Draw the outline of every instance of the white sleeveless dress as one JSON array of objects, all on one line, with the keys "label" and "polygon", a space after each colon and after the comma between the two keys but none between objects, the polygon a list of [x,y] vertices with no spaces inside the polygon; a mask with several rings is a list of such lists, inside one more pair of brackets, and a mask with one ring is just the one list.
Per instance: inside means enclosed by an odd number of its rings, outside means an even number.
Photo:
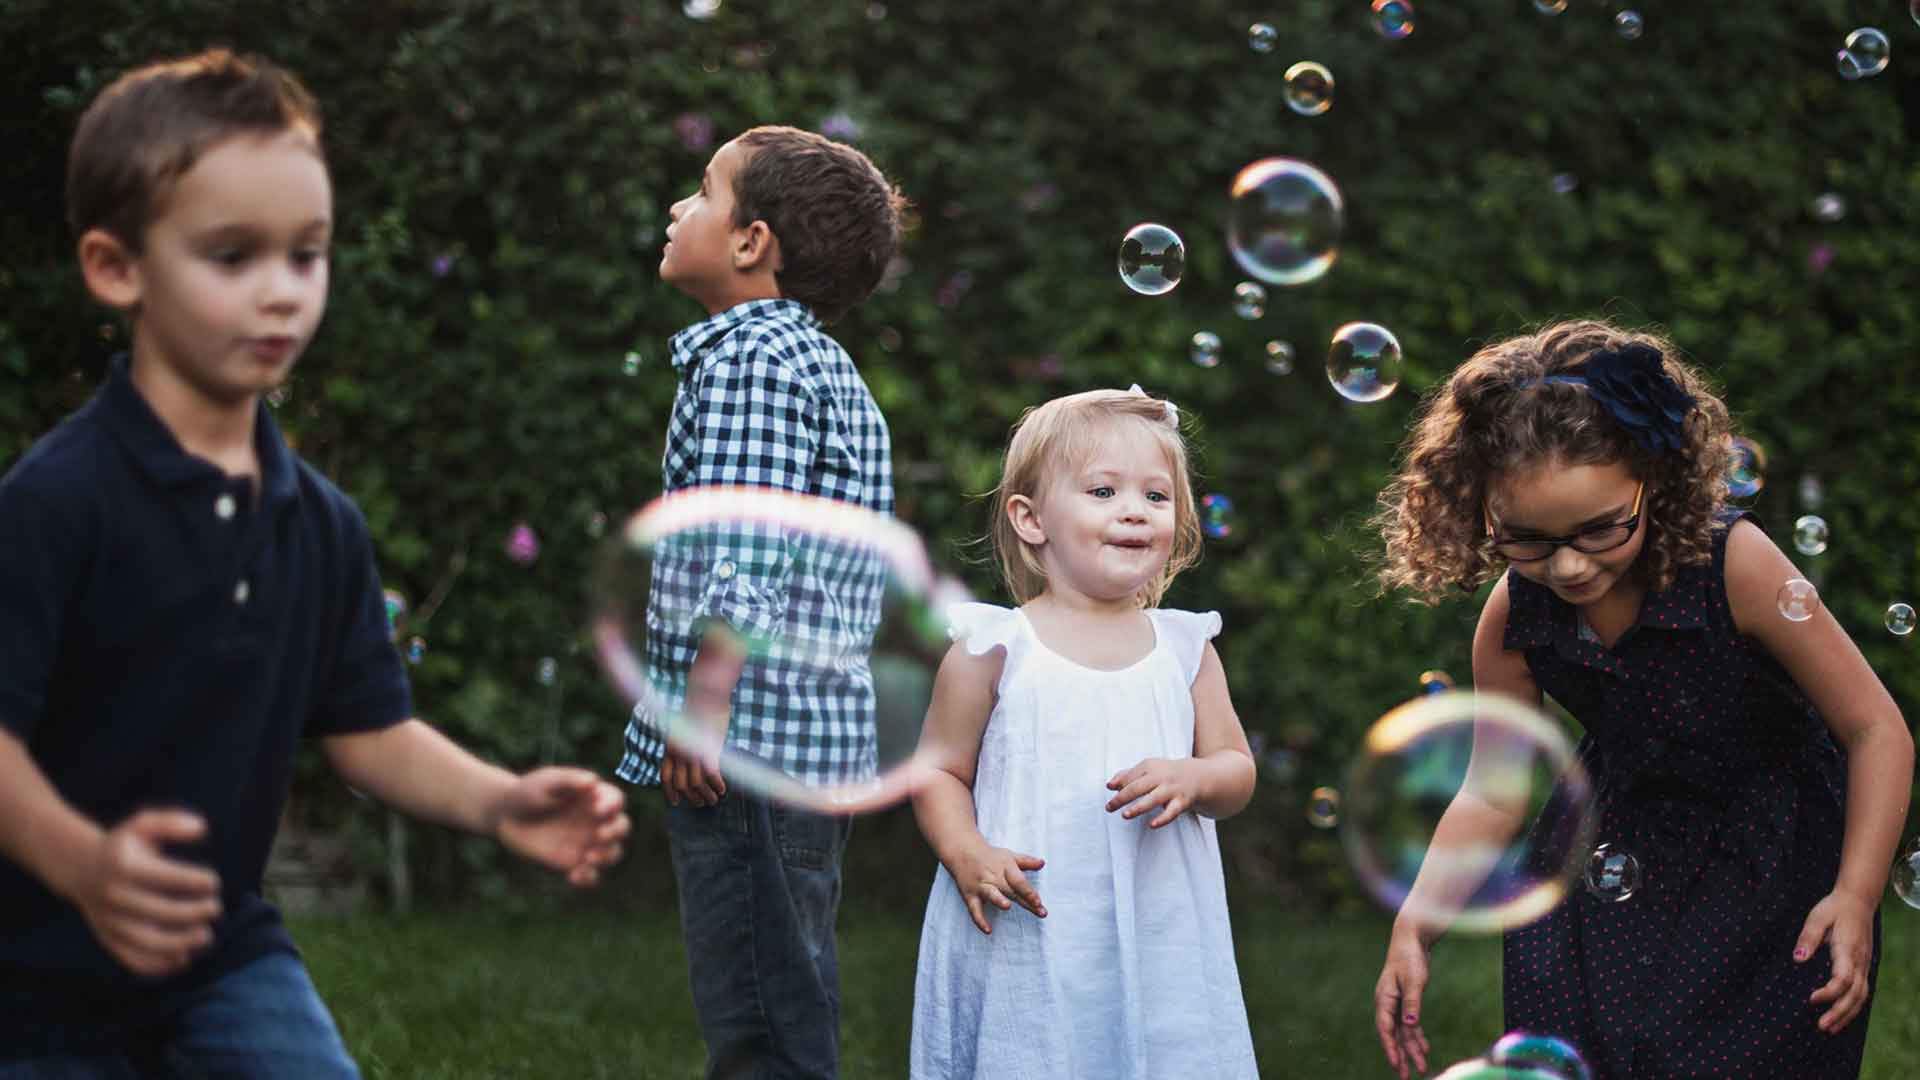
[{"label": "white sleeveless dress", "polygon": [[1192,686],[1208,641],[1221,629],[1218,613],[1149,610],[1156,646],[1126,670],[1100,671],[1074,663],[1039,642],[1024,612],[969,602],[950,613],[955,635],[972,654],[1006,650],[996,704],[984,731],[973,791],[978,825],[989,844],[1046,859],[1046,867],[1029,875],[1049,915],[1042,920],[1017,905],[1004,912],[988,906],[992,935],[979,932],[944,866],[936,872],[920,940],[911,1046],[911,1076],[916,1079],[1040,1080],[1257,1077],[1248,1020],[1237,973],[1215,823],[1190,811],[1160,830],[1106,811],[1108,778],[1148,757],[1191,757],[1194,737]]}]

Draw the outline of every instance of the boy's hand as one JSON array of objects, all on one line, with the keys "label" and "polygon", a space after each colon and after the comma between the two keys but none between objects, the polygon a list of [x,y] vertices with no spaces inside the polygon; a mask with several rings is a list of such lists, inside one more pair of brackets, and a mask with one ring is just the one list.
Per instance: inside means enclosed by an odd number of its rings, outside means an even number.
[{"label": "boy's hand", "polygon": [[1813,993],[1809,1000],[1814,1006],[1832,1004],[1817,1021],[1820,1032],[1836,1035],[1857,1017],[1869,997],[1868,975],[1871,962],[1873,905],[1845,891],[1837,889],[1811,908],[1794,950],[1795,963],[1806,963],[1824,941],[1827,945],[1831,962],[1831,979]]},{"label": "boy's hand", "polygon": [[712,805],[727,793],[718,763],[729,725],[732,694],[745,666],[746,651],[728,631],[717,627],[707,632],[689,670],[683,733],[668,741],[661,765],[662,790],[669,804],[677,806],[683,798],[698,808]]},{"label": "boy's hand", "polygon": [[1200,796],[1200,772],[1193,758],[1176,759],[1148,758],[1135,766],[1118,773],[1107,782],[1107,788],[1118,792],[1104,807],[1109,813],[1120,809],[1123,817],[1130,820],[1158,807],[1165,808],[1147,824],[1152,828],[1159,828],[1175,820],[1183,813],[1192,808]]},{"label": "boy's hand", "polygon": [[587,770],[567,767],[543,767],[519,777],[498,809],[495,830],[498,841],[516,854],[565,874],[570,884],[581,887],[597,884],[600,868],[617,862],[621,855],[621,842],[630,829],[621,790]]},{"label": "boy's hand", "polygon": [[115,959],[136,975],[156,977],[178,973],[213,942],[212,923],[221,915],[220,877],[209,869],[166,856],[164,846],[200,841],[207,832],[205,820],[191,811],[149,809],[138,812],[99,836],[97,844],[85,852],[68,898],[77,906],[94,935]]},{"label": "boy's hand", "polygon": [[983,842],[972,846],[946,865],[976,927],[984,934],[992,933],[983,905],[990,903],[1001,910],[1009,910],[1015,901],[1039,918],[1046,917],[1046,910],[1037,893],[1024,874],[1044,867],[1044,859],[988,845]]}]

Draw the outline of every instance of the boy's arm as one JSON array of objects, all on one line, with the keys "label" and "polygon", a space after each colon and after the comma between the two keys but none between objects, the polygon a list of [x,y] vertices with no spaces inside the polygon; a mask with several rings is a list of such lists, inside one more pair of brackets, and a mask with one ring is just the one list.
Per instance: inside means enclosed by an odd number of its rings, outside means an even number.
[{"label": "boy's arm", "polygon": [[585,769],[547,766],[520,776],[480,760],[417,718],[381,729],[328,736],[322,740],[325,754],[344,782],[409,815],[496,839],[516,853],[566,874],[574,885],[593,885],[600,868],[617,861],[628,827],[622,792]]}]

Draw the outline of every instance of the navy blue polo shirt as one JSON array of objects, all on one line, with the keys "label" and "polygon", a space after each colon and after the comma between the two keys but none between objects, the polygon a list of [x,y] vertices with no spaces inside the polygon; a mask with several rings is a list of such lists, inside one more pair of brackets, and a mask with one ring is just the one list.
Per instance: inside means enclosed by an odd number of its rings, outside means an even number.
[{"label": "navy blue polo shirt", "polygon": [[380,729],[411,716],[409,683],[390,636],[368,528],[355,504],[288,448],[264,406],[255,417],[260,489],[186,453],[135,388],[123,356],[93,399],[39,441],[0,480],[0,722],[27,745],[35,762],[70,805],[107,827],[146,807],[186,807],[200,812],[210,825],[207,841],[182,854],[212,866],[222,878],[224,911],[211,948],[184,974],[158,980],[133,977],[99,945],[78,913],[17,864],[0,858],[0,1057],[30,1027],[50,1021],[156,1016],[214,977],[269,952],[292,949],[276,910],[261,897],[261,878],[287,793],[299,738]]}]

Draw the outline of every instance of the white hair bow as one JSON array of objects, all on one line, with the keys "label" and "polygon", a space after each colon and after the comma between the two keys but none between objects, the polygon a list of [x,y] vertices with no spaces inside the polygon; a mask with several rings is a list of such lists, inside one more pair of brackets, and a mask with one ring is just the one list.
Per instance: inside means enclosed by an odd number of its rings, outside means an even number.
[{"label": "white hair bow", "polygon": [[[1177,407],[1171,400],[1162,400],[1166,419],[1169,424],[1177,427],[1179,420]],[[1130,393],[1145,397],[1150,397],[1138,383],[1133,383],[1129,389]]]}]

